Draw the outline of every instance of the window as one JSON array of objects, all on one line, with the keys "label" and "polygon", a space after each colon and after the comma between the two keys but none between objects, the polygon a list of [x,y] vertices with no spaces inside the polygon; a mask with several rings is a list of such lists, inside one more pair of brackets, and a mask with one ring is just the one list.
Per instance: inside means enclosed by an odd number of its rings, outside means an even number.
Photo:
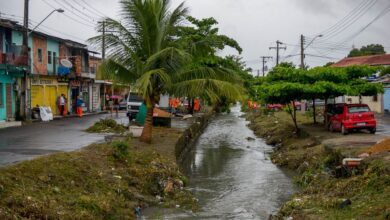
[{"label": "window", "polygon": [[3,102],[3,85],[4,84],[0,83],[0,107],[3,107],[4,103]]},{"label": "window", "polygon": [[52,64],[52,52],[50,51],[48,51],[48,64]]},{"label": "window", "polygon": [[352,106],[348,108],[350,114],[351,113],[358,113],[369,112],[370,110],[368,106]]},{"label": "window", "polygon": [[373,98],[373,102],[377,102],[378,100],[378,95],[374,95]]},{"label": "window", "polygon": [[42,62],[42,49],[38,48],[37,52],[38,54],[38,62]]},{"label": "window", "polygon": [[56,52],[53,52],[53,63],[56,64],[57,64],[56,57]]}]

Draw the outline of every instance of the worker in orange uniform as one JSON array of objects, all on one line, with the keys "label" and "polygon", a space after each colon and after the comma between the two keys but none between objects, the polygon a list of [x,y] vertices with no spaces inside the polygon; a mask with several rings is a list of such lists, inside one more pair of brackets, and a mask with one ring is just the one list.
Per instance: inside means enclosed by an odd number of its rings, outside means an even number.
[{"label": "worker in orange uniform", "polygon": [[194,101],[194,111],[198,111],[196,112],[200,111],[200,101],[197,97]]},{"label": "worker in orange uniform", "polygon": [[78,116],[81,117],[83,116],[83,109],[82,111],[83,103],[84,103],[82,99],[81,100],[79,96],[77,96],[76,103],[76,111]]}]

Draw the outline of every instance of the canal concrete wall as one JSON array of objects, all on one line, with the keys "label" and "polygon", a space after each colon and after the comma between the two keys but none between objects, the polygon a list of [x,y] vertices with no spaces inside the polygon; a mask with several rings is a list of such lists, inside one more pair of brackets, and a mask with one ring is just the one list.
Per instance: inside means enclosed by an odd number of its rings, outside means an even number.
[{"label": "canal concrete wall", "polygon": [[216,113],[210,112],[191,118],[193,121],[190,126],[186,129],[184,131],[177,141],[175,148],[175,154],[177,162],[182,162],[186,154],[193,148],[194,144],[212,119]]}]

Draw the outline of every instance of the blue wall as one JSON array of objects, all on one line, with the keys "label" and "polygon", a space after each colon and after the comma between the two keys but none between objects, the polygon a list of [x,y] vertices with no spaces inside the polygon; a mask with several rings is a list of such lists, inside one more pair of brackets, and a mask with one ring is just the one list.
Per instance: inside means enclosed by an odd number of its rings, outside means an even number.
[{"label": "blue wall", "polygon": [[12,113],[12,117],[15,117],[15,102],[13,88],[13,81],[11,77],[7,75],[5,75],[5,71],[0,70],[0,83],[2,84],[2,88],[1,86],[0,89],[2,89],[2,94],[1,92],[2,97],[3,105],[0,106],[0,122],[1,120],[5,120],[7,119],[7,115],[6,111],[7,107],[6,94],[6,86],[7,84],[11,84],[11,93]]},{"label": "blue wall", "polygon": [[390,114],[390,88],[385,88],[384,99],[384,108],[385,112],[389,112]]},{"label": "blue wall", "polygon": [[[54,74],[53,70],[54,62],[56,62],[53,58],[53,52],[55,52],[57,58],[59,55],[59,42],[49,38],[47,41],[47,51],[51,51],[52,57],[52,62],[50,65],[48,61],[47,67],[48,71],[48,75],[52,75]],[[46,56],[48,55],[47,53]]]},{"label": "blue wall", "polygon": [[[18,46],[22,45],[23,43],[23,33],[19,31],[12,30],[12,43],[13,43]],[[28,45],[31,49],[32,52],[32,34],[30,34],[28,38]],[[30,61],[34,60],[33,59],[33,54],[31,51],[30,56]],[[33,65],[31,65],[30,73],[31,72],[33,72]]]}]

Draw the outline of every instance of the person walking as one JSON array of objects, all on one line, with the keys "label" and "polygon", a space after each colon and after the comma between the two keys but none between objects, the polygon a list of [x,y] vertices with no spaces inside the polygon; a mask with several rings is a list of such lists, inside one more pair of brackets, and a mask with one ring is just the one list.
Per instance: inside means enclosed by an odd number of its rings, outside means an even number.
[{"label": "person walking", "polygon": [[81,117],[83,116],[83,109],[82,111],[83,103],[84,103],[82,99],[78,96],[77,95],[76,102],[76,111],[78,116]]},{"label": "person walking", "polygon": [[119,116],[119,106],[120,108],[119,103],[119,98],[115,97],[117,98],[113,99],[113,106],[116,114],[116,118],[120,117]]},{"label": "person walking", "polygon": [[66,99],[64,94],[60,94],[62,95],[59,97],[59,104],[60,114],[61,116],[65,116],[65,111]]}]

